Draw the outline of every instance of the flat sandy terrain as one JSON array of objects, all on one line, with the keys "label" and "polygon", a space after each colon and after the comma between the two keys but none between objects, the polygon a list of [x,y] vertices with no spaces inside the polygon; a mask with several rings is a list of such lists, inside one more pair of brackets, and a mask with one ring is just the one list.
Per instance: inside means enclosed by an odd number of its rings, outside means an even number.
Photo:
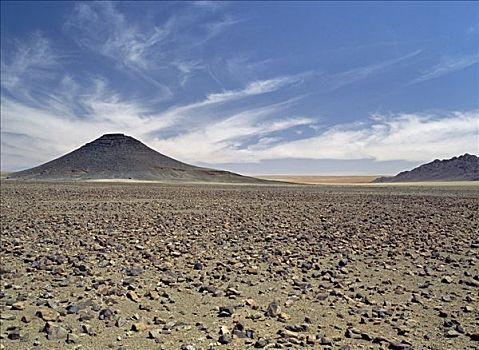
[{"label": "flat sandy terrain", "polygon": [[424,187],[479,187],[479,181],[439,181],[417,182],[404,182],[382,183],[372,183],[378,176],[312,176],[307,175],[303,176],[285,175],[264,175],[255,177],[266,180],[281,181],[292,183],[302,184],[335,185],[357,185],[379,187],[384,186],[417,187],[417,186]]},{"label": "flat sandy terrain", "polygon": [[1,182],[1,241],[0,342],[3,349],[241,349],[249,348],[374,349],[479,349],[479,191],[477,187],[337,186],[244,186],[93,183],[19,183]]},{"label": "flat sandy terrain", "polygon": [[370,183],[379,176],[320,176],[306,175],[302,176],[288,175],[263,175],[261,176],[255,176],[258,178],[268,180],[272,180],[290,182],[294,183],[315,184],[355,184]]}]

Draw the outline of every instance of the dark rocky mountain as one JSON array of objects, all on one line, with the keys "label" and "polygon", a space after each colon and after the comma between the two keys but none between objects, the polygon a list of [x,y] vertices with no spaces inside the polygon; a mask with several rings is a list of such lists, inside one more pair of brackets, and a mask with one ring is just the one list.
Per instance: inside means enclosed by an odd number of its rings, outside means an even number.
[{"label": "dark rocky mountain", "polygon": [[141,142],[129,136],[121,134],[105,134],[99,138],[61,157],[36,167],[8,175],[9,179],[66,181],[73,180],[118,179],[151,180],[160,181],[200,182],[268,183],[266,181],[225,171],[199,167],[187,164],[166,156],[150,148]]},{"label": "dark rocky mountain", "polygon": [[402,172],[392,177],[381,177],[373,181],[376,182],[409,182],[432,181],[479,181],[479,157],[475,155],[465,154],[458,157],[454,157],[450,159],[442,160],[437,159],[432,162],[422,165],[412,170]]}]

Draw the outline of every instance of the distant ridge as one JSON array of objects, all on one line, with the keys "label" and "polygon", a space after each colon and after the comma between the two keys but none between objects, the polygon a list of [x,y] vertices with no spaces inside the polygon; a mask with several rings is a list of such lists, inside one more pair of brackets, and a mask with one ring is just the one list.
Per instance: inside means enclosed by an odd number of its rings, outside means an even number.
[{"label": "distant ridge", "polygon": [[450,159],[442,160],[437,159],[432,162],[422,165],[412,170],[402,172],[392,177],[381,177],[373,181],[374,183],[397,182],[409,182],[432,181],[479,181],[479,156],[468,154],[467,153],[458,157],[454,157]]},{"label": "distant ridge", "polygon": [[59,181],[82,180],[121,179],[185,182],[214,182],[255,183],[267,183],[267,181],[219,170],[204,168],[187,164],[166,156],[150,148],[135,138],[121,134],[105,134],[99,138],[61,157],[36,167],[10,174],[8,179],[31,180],[52,180]]}]

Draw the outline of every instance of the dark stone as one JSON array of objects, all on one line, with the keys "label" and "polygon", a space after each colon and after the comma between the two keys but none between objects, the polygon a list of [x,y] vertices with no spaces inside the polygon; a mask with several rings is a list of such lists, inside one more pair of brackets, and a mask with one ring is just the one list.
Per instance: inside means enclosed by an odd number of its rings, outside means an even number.
[{"label": "dark stone", "polygon": [[279,304],[275,301],[269,304],[265,313],[266,316],[271,317],[277,317],[278,315],[281,311]]},{"label": "dark stone", "polygon": [[221,344],[225,345],[231,343],[232,339],[230,335],[226,334],[224,334],[220,336],[218,340]]},{"label": "dark stone", "polygon": [[113,319],[114,314],[113,313],[110,309],[102,309],[99,314],[99,319],[102,320],[109,320]]},{"label": "dark stone", "polygon": [[469,334],[469,338],[473,341],[479,341],[479,333],[471,333],[473,334]]},{"label": "dark stone", "polygon": [[254,345],[255,348],[264,348],[267,344],[268,346],[268,341],[266,339],[262,338],[258,339]]},{"label": "dark stone", "polygon": [[73,304],[71,304],[67,306],[66,309],[67,314],[75,314],[79,312],[80,310],[80,309],[77,305]]},{"label": "dark stone", "polygon": [[16,340],[20,339],[20,331],[18,327],[13,328],[8,334],[8,339],[12,340]]},{"label": "dark stone", "polygon": [[234,311],[234,307],[230,306],[226,307],[220,307],[219,310],[218,316],[221,317],[231,317],[233,315]]},{"label": "dark stone", "polygon": [[344,267],[349,263],[349,259],[346,257],[344,258],[343,258],[338,262],[338,266],[340,267]]},{"label": "dark stone", "polygon": [[131,267],[133,268],[129,268],[125,269],[125,274],[129,276],[138,276],[142,274],[143,273],[143,269],[139,267]]}]

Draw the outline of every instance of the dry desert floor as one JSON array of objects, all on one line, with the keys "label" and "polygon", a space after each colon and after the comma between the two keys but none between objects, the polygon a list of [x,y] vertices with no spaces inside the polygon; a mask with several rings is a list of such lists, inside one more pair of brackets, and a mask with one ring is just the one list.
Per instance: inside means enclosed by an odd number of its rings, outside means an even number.
[{"label": "dry desert floor", "polygon": [[380,176],[326,176],[304,175],[262,175],[256,177],[266,180],[282,181],[286,182],[304,184],[361,184],[370,183],[374,180]]},{"label": "dry desert floor", "polygon": [[0,344],[2,349],[268,349],[475,349],[479,349],[479,191],[478,187],[378,186],[258,186],[92,183],[27,183],[3,181],[1,185]]}]

